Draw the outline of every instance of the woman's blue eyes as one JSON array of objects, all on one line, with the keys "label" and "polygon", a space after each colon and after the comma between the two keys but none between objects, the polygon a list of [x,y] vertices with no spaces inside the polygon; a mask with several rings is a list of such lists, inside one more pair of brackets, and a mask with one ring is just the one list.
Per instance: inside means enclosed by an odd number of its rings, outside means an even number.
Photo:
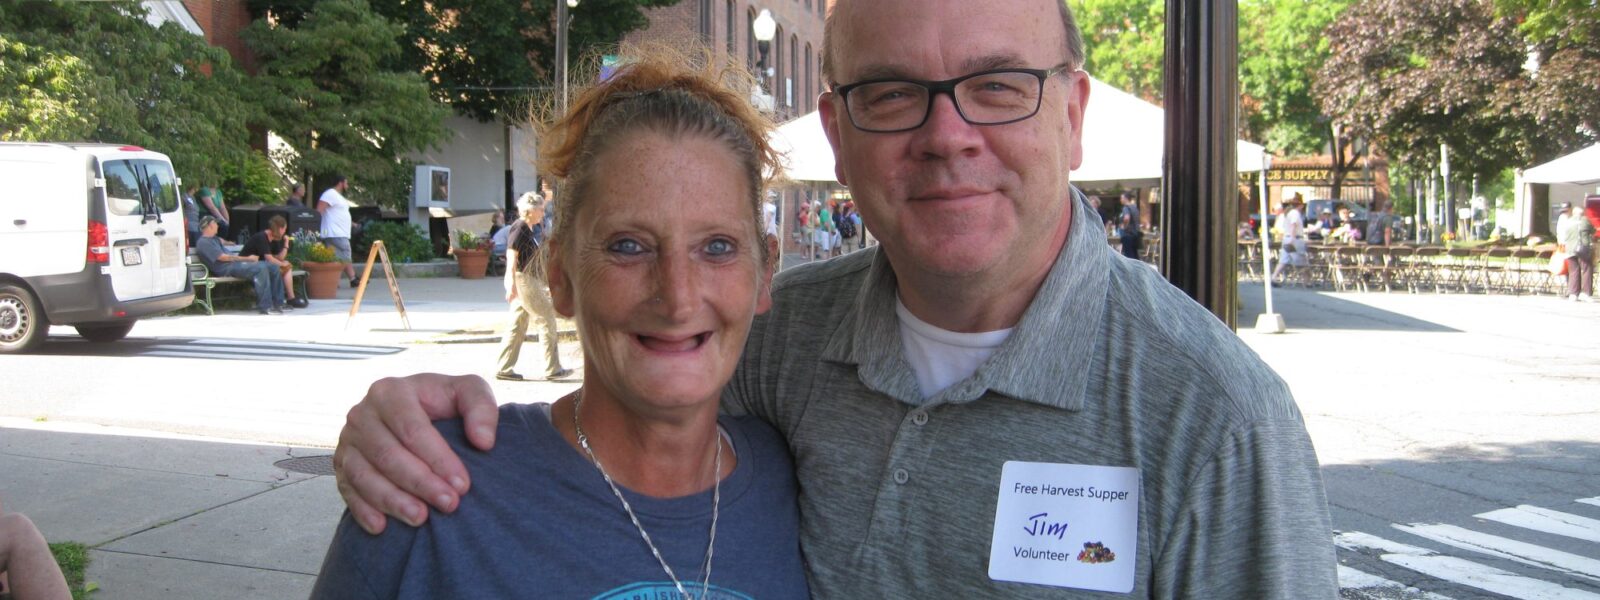
[{"label": "woman's blue eyes", "polygon": [[612,243],[609,249],[612,252],[629,255],[635,255],[644,252],[644,247],[639,242],[629,239],[624,239]]},{"label": "woman's blue eyes", "polygon": [[[630,256],[642,254],[648,251],[644,245],[634,239],[621,239],[610,244],[608,251],[613,253]],[[737,253],[737,246],[732,241],[718,238],[707,242],[705,246],[705,252],[712,256],[725,256]]]}]

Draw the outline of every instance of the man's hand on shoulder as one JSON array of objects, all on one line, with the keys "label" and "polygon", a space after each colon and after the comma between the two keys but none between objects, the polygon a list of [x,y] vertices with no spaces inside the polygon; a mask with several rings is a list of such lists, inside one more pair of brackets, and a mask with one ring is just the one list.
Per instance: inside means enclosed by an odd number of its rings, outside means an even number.
[{"label": "man's hand on shoulder", "polygon": [[386,513],[416,527],[427,520],[427,503],[444,512],[452,512],[471,483],[464,465],[431,423],[433,419],[463,418],[468,442],[485,452],[493,447],[499,411],[488,383],[480,377],[423,373],[401,378],[384,378],[371,385],[364,399],[350,410],[333,458],[339,490],[357,523],[373,535],[384,530]]}]

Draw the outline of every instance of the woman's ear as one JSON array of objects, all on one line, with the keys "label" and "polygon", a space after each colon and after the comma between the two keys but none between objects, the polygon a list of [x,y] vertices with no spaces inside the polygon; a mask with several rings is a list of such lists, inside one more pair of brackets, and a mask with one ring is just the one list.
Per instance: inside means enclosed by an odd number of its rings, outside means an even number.
[{"label": "woman's ear", "polygon": [[573,295],[573,287],[568,273],[565,268],[562,246],[553,239],[547,242],[547,253],[545,260],[546,279],[551,295],[553,306],[556,312],[563,317],[571,319],[574,315],[575,301]]}]

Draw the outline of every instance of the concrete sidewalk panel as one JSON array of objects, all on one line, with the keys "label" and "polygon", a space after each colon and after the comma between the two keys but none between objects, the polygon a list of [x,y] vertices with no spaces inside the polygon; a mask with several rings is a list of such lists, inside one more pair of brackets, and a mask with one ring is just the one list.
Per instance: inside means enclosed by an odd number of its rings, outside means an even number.
[{"label": "concrete sidewalk panel", "polygon": [[103,546],[102,550],[158,557],[211,562],[241,567],[308,574],[318,573],[326,547],[331,540],[343,507],[333,477],[316,477],[230,503]]},{"label": "concrete sidewalk panel", "polygon": [[26,513],[50,541],[74,541],[97,545],[270,489],[270,484],[211,476],[202,476],[4,455],[0,455],[0,473],[5,473],[4,488],[0,488],[5,510]]},{"label": "concrete sidewalk panel", "polygon": [[225,598],[231,600],[276,600],[308,597],[315,582],[315,575],[256,569],[181,559],[144,556],[94,550],[89,553],[90,563],[86,578],[100,586],[94,597],[121,600],[168,600],[186,598]]},{"label": "concrete sidewalk panel", "polygon": [[291,457],[328,454],[328,450],[296,448],[287,446],[229,442],[225,440],[85,424],[52,423],[23,427],[0,427],[0,455],[17,456],[112,467],[277,484],[298,481],[312,476],[274,467],[275,462]]}]

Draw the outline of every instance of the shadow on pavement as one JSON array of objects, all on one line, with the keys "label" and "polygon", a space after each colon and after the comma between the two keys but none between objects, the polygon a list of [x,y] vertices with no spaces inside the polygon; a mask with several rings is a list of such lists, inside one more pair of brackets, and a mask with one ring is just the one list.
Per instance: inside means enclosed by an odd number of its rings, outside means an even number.
[{"label": "shadow on pavement", "polygon": [[[1397,331],[1436,333],[1459,333],[1460,330],[1410,316],[1385,310],[1343,298],[1334,294],[1297,288],[1274,288],[1274,310],[1283,316],[1290,329]],[[1238,288],[1239,304],[1238,327],[1242,330],[1253,327],[1259,315],[1264,313],[1264,293],[1260,283],[1241,283]]]},{"label": "shadow on pavement", "polygon": [[398,347],[226,338],[155,337],[151,338],[130,337],[113,343],[94,343],[72,335],[50,336],[33,354],[65,356],[139,357],[190,358],[194,359],[266,361],[293,360],[361,360],[396,354],[406,349]]}]

